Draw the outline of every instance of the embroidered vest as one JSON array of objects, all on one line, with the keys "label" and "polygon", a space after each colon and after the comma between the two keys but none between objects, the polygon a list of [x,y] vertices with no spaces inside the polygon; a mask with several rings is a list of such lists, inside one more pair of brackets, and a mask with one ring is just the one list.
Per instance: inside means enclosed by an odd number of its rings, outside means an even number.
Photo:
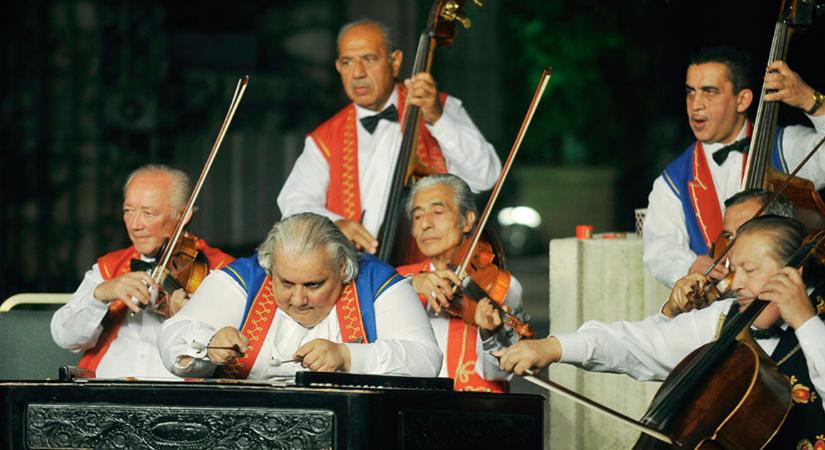
[{"label": "embroidered vest", "polygon": [[[454,391],[478,391],[500,393],[509,392],[509,383],[505,381],[492,381],[483,379],[475,370],[478,358],[476,347],[478,332],[478,327],[474,325],[465,323],[461,318],[449,317],[447,340],[447,348],[443,350],[445,361],[449,377],[454,379]],[[429,271],[430,261],[428,259],[422,262],[403,266],[396,268],[400,275],[405,276]],[[427,300],[423,295],[418,296],[426,308]]]},{"label": "embroidered vest", "polygon": [[[790,411],[783,425],[765,449],[804,449],[825,448],[825,413],[822,402],[810,378],[806,359],[800,347],[793,329],[789,327],[782,331],[778,345],[770,356],[773,361],[778,363],[780,372],[787,377],[791,386],[792,404]],[[810,296],[815,302],[819,318],[825,320],[825,300],[823,291],[815,292]],[[726,322],[733,315],[729,313]]]},{"label": "embroidered vest", "polygon": [[[249,346],[244,356],[221,368],[218,376],[226,378],[244,379],[248,377],[263,346],[277,310],[277,305],[272,290],[272,280],[257,262],[257,254],[247,258],[240,258],[222,270],[228,274],[247,292],[247,301],[239,329],[249,339]],[[374,305],[374,301],[388,288],[403,279],[390,266],[371,255],[361,254],[359,260],[359,273],[354,282],[345,285],[336,303],[335,307],[343,343],[365,343],[374,342],[377,338]]]},{"label": "embroidered vest", "polygon": [[[354,104],[351,104],[341,110],[309,134],[326,159],[329,166],[329,183],[327,191],[326,208],[350,220],[360,221],[363,210],[360,201],[356,112]],[[447,169],[445,160],[438,144],[425,126],[422,117],[416,155],[421,163],[439,173],[446,173]],[[405,98],[407,90],[405,86],[400,83],[396,85],[398,94],[398,111],[404,111]],[[448,95],[441,92],[439,99],[443,105]]]},{"label": "embroidered vest", "polygon": [[[103,328],[94,347],[86,351],[78,363],[79,367],[91,370],[96,370],[105,354],[116,337],[128,310],[123,300],[117,300],[109,303],[108,310],[101,323]],[[130,272],[130,263],[132,259],[139,259],[140,255],[132,245],[130,247],[108,253],[97,260],[98,268],[105,282]],[[210,247],[201,239],[197,239],[196,248],[206,256],[211,269],[218,269],[233,261],[234,258],[218,249]]]},{"label": "embroidered vest", "polygon": [[[707,255],[712,244],[722,231],[722,213],[714,183],[701,143],[697,141],[686,149],[682,154],[669,164],[661,175],[675,195],[680,199],[684,212],[691,251],[698,255]],[[777,127],[771,161],[773,168],[787,174],[788,170],[783,156],[782,145],[783,128]],[[746,154],[743,160],[743,174],[747,158]],[[748,124],[748,135],[750,135],[751,124]]]}]

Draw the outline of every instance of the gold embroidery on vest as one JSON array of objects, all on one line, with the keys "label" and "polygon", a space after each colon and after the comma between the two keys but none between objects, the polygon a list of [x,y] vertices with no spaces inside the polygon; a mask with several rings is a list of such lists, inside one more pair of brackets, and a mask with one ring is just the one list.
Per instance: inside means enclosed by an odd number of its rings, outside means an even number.
[{"label": "gold embroidery on vest", "polygon": [[344,342],[360,342],[361,338],[361,318],[358,312],[357,303],[357,299],[355,294],[354,283],[349,283],[344,289],[339,300],[341,309],[344,313],[343,317],[345,322],[341,328]]},{"label": "gold embroidery on vest", "polygon": [[813,401],[816,401],[818,397],[815,391],[800,383],[799,384],[796,376],[790,375],[789,381],[792,387],[792,399],[794,403],[801,404],[806,404]]},{"label": "gold embroidery on vest", "polygon": [[[469,381],[470,377],[474,371],[476,362],[475,360],[470,360],[465,362],[465,358],[467,345],[467,339],[469,331],[469,325],[465,323],[463,326],[463,332],[461,342],[461,349],[455,373],[455,379],[465,384]],[[458,319],[450,319],[454,321]]]},{"label": "gold embroidery on vest", "polygon": [[[475,386],[466,383],[473,381],[472,377],[475,372],[475,367],[478,360],[471,360],[465,361],[468,337],[470,329],[468,324],[464,323],[463,326],[462,344],[457,365],[455,372],[455,380],[465,385],[460,388],[461,391],[476,392],[492,392],[491,388],[483,386]],[[454,321],[459,319],[450,319]]]},{"label": "gold embroidery on vest", "polygon": [[719,338],[726,319],[726,315],[725,314],[721,314],[717,322],[716,331],[714,338],[714,340],[718,339]]},{"label": "gold embroidery on vest", "polygon": [[230,378],[236,378],[241,368],[244,368],[249,360],[249,356],[255,351],[255,344],[252,342],[261,342],[265,335],[261,336],[266,330],[262,325],[268,321],[269,315],[272,311],[271,307],[274,302],[271,279],[267,276],[264,280],[260,297],[256,298],[253,304],[250,308],[250,313],[254,313],[258,317],[248,318],[252,325],[251,329],[245,330],[242,329],[249,342],[249,347],[243,357],[237,358],[223,367],[223,371],[226,376]]},{"label": "gold embroidery on vest", "polygon": [[465,386],[460,390],[464,391],[471,392],[492,392],[492,388],[482,387]]},{"label": "gold embroidery on vest", "polygon": [[327,160],[329,161],[331,157],[331,152],[328,148],[325,143],[320,137],[317,133],[312,133],[311,135],[314,140],[318,145],[319,146],[321,151],[324,155]]},{"label": "gold embroidery on vest", "polygon": [[343,136],[342,163],[342,194],[344,213],[345,217],[352,219],[357,218],[360,212],[356,210],[356,194],[360,197],[360,193],[355,192],[356,178],[358,176],[356,167],[357,163],[356,135],[355,122],[355,107],[349,109],[346,119]]},{"label": "gold embroidery on vest", "polygon": [[272,291],[272,285],[268,278],[266,284],[266,288],[261,299],[260,308],[256,308],[255,313],[258,316],[252,319],[252,324],[254,328],[250,329],[248,337],[250,342],[255,341],[259,341],[262,339],[261,332],[265,330],[262,324],[266,323],[269,315],[272,311],[270,307],[274,302],[274,297]]},{"label": "gold embroidery on vest", "polygon": [[105,278],[107,279],[111,279],[112,278],[109,271],[108,267],[109,266],[104,263],[102,265],[103,273],[105,274]]},{"label": "gold embroidery on vest", "polygon": [[696,187],[706,191],[708,188],[704,181],[699,178],[701,174],[699,168],[699,150],[694,148],[693,169],[695,176],[695,181],[688,182],[688,186],[691,193],[691,199],[697,220],[698,223],[702,230],[703,239],[709,248],[714,238],[709,236],[708,228],[705,224],[699,206],[697,202],[698,198],[696,195]]}]

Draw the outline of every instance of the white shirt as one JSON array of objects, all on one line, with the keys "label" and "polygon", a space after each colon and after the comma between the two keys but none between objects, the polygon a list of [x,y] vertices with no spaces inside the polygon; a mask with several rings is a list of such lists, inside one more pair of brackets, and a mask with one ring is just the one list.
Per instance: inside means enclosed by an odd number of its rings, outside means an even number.
[{"label": "white shirt", "polygon": [[[518,335],[505,333],[505,327],[502,327],[497,333],[483,341],[479,328],[476,341],[476,350],[478,358],[474,370],[484,379],[493,381],[502,380],[510,380],[513,374],[503,370],[499,366],[498,359],[489,353],[511,346],[518,341]],[[449,377],[448,371],[447,352],[449,324],[452,317],[445,311],[437,315],[428,303],[426,310],[436,339],[444,357],[438,377]],[[514,311],[522,311],[522,297],[523,289],[520,282],[512,275],[511,280],[504,303]],[[431,262],[429,271],[435,271],[436,269]]]},{"label": "white shirt", "polygon": [[[116,337],[101,360],[96,370],[96,378],[126,377],[177,378],[164,367],[156,343],[164,318],[148,310],[134,315],[127,313]],[[51,323],[52,337],[58,346],[76,352],[82,352],[94,347],[103,329],[101,323],[108,310],[108,304],[93,298],[94,289],[104,281],[97,263],[85,275],[83,281],[65,305],[54,313]],[[141,257],[145,261],[152,260]]]},{"label": "white shirt", "polygon": [[[727,313],[733,300],[717,301],[704,309],[681,314],[671,320],[661,320],[654,315],[637,322],[620,321],[608,324],[592,321],[584,323],[575,333],[555,334],[562,347],[561,362],[572,364],[590,371],[624,373],[638,380],[663,380],[674,367],[693,350],[715,339],[720,316]],[[794,331],[807,362],[810,377],[820,397],[825,396],[825,323],[815,316]],[[779,343],[779,337],[762,339],[756,341],[769,356]]]},{"label": "white shirt", "polygon": [[[352,373],[401,375],[431,377],[436,375],[440,368],[442,357],[428,320],[415,292],[408,282],[401,281],[386,289],[374,302],[377,337],[375,342],[363,344],[346,344],[350,352]],[[181,376],[196,377],[211,375],[216,366],[206,357],[206,347],[214,333],[227,325],[239,329],[248,294],[238,283],[223,271],[214,271],[209,274],[184,308],[164,324],[159,341],[163,361],[171,371]],[[297,363],[279,363],[289,360],[298,348],[313,339],[322,338],[338,343],[342,342],[338,318],[333,308],[328,316],[312,328],[306,328],[289,317],[282,309],[278,309],[248,379],[263,379],[292,375],[303,368]],[[191,356],[195,358],[188,367],[182,367],[177,360],[182,356]]]},{"label": "white shirt", "polygon": [[[443,107],[443,114],[435,124],[426,126],[441,148],[449,172],[461,177],[475,193],[486,190],[493,186],[501,169],[501,163],[492,146],[476,127],[458,99],[449,96]],[[370,134],[360,123],[361,118],[376,114],[375,112],[355,105],[358,151],[358,171],[361,207],[365,212],[361,223],[373,236],[377,236],[386,209],[391,180],[401,143],[403,139],[399,122],[380,120],[374,133]],[[302,212],[312,212],[329,217],[333,222],[343,218],[325,207],[330,176],[327,161],[311,137],[307,137],[303,151],[297,160],[276,201],[284,218]],[[387,104],[397,105],[397,90],[393,90]]]},{"label": "white shirt", "polygon": [[[643,256],[644,263],[658,281],[670,287],[679,279],[687,274],[690,267],[697,256],[690,248],[685,216],[680,198],[671,189],[661,175],[654,182],[650,195],[643,230],[644,251]],[[731,152],[721,166],[716,164],[712,157],[712,153],[725,145],[721,143],[703,143],[703,150],[712,176],[720,207],[720,212],[724,213],[724,201],[741,190],[743,155],[738,152]],[[796,126],[785,127],[782,144],[784,157],[788,165],[788,171],[793,170],[825,134],[825,115],[819,116],[808,116],[815,128]],[[819,190],[825,185],[825,152],[819,151],[800,171],[799,176],[813,181]],[[747,123],[739,133],[737,140],[746,137]]]}]

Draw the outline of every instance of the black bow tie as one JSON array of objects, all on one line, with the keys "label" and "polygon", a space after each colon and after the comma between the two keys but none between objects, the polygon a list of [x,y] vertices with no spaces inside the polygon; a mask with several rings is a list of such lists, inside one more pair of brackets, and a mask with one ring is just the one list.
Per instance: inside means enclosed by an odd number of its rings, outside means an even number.
[{"label": "black bow tie", "polygon": [[132,259],[130,262],[130,268],[132,272],[147,271],[151,271],[155,266],[154,262],[148,262],[138,259]]},{"label": "black bow tie", "polygon": [[750,142],[750,138],[745,138],[723,147],[717,151],[713,152],[712,156],[715,162],[719,165],[723,164],[727,158],[729,153],[734,151],[737,152],[743,152],[749,148]]},{"label": "black bow tie", "polygon": [[383,119],[394,122],[398,122],[398,113],[395,105],[391,105],[379,113],[371,116],[364,117],[360,119],[361,123],[366,130],[371,134],[375,131],[380,120]]},{"label": "black bow tie", "polygon": [[767,329],[763,329],[753,328],[750,329],[752,335],[754,339],[768,339],[781,336],[782,331],[781,327],[775,326]]}]

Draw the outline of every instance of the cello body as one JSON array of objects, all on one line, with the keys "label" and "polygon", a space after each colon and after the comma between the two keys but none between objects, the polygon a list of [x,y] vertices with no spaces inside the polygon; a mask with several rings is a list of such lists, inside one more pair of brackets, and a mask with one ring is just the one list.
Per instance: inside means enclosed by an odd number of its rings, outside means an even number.
[{"label": "cello body", "polygon": [[[674,411],[662,430],[681,443],[674,448],[707,449],[757,449],[765,447],[783,424],[791,408],[791,394],[789,381],[746,332],[747,337],[734,343],[730,351],[730,355],[718,364],[701,383],[689,400]],[[672,382],[680,377],[713,343],[701,347],[689,355],[677,365],[665,381],[654,398],[653,404],[672,390]],[[646,435],[642,435],[633,449],[663,449],[672,447]]]}]

